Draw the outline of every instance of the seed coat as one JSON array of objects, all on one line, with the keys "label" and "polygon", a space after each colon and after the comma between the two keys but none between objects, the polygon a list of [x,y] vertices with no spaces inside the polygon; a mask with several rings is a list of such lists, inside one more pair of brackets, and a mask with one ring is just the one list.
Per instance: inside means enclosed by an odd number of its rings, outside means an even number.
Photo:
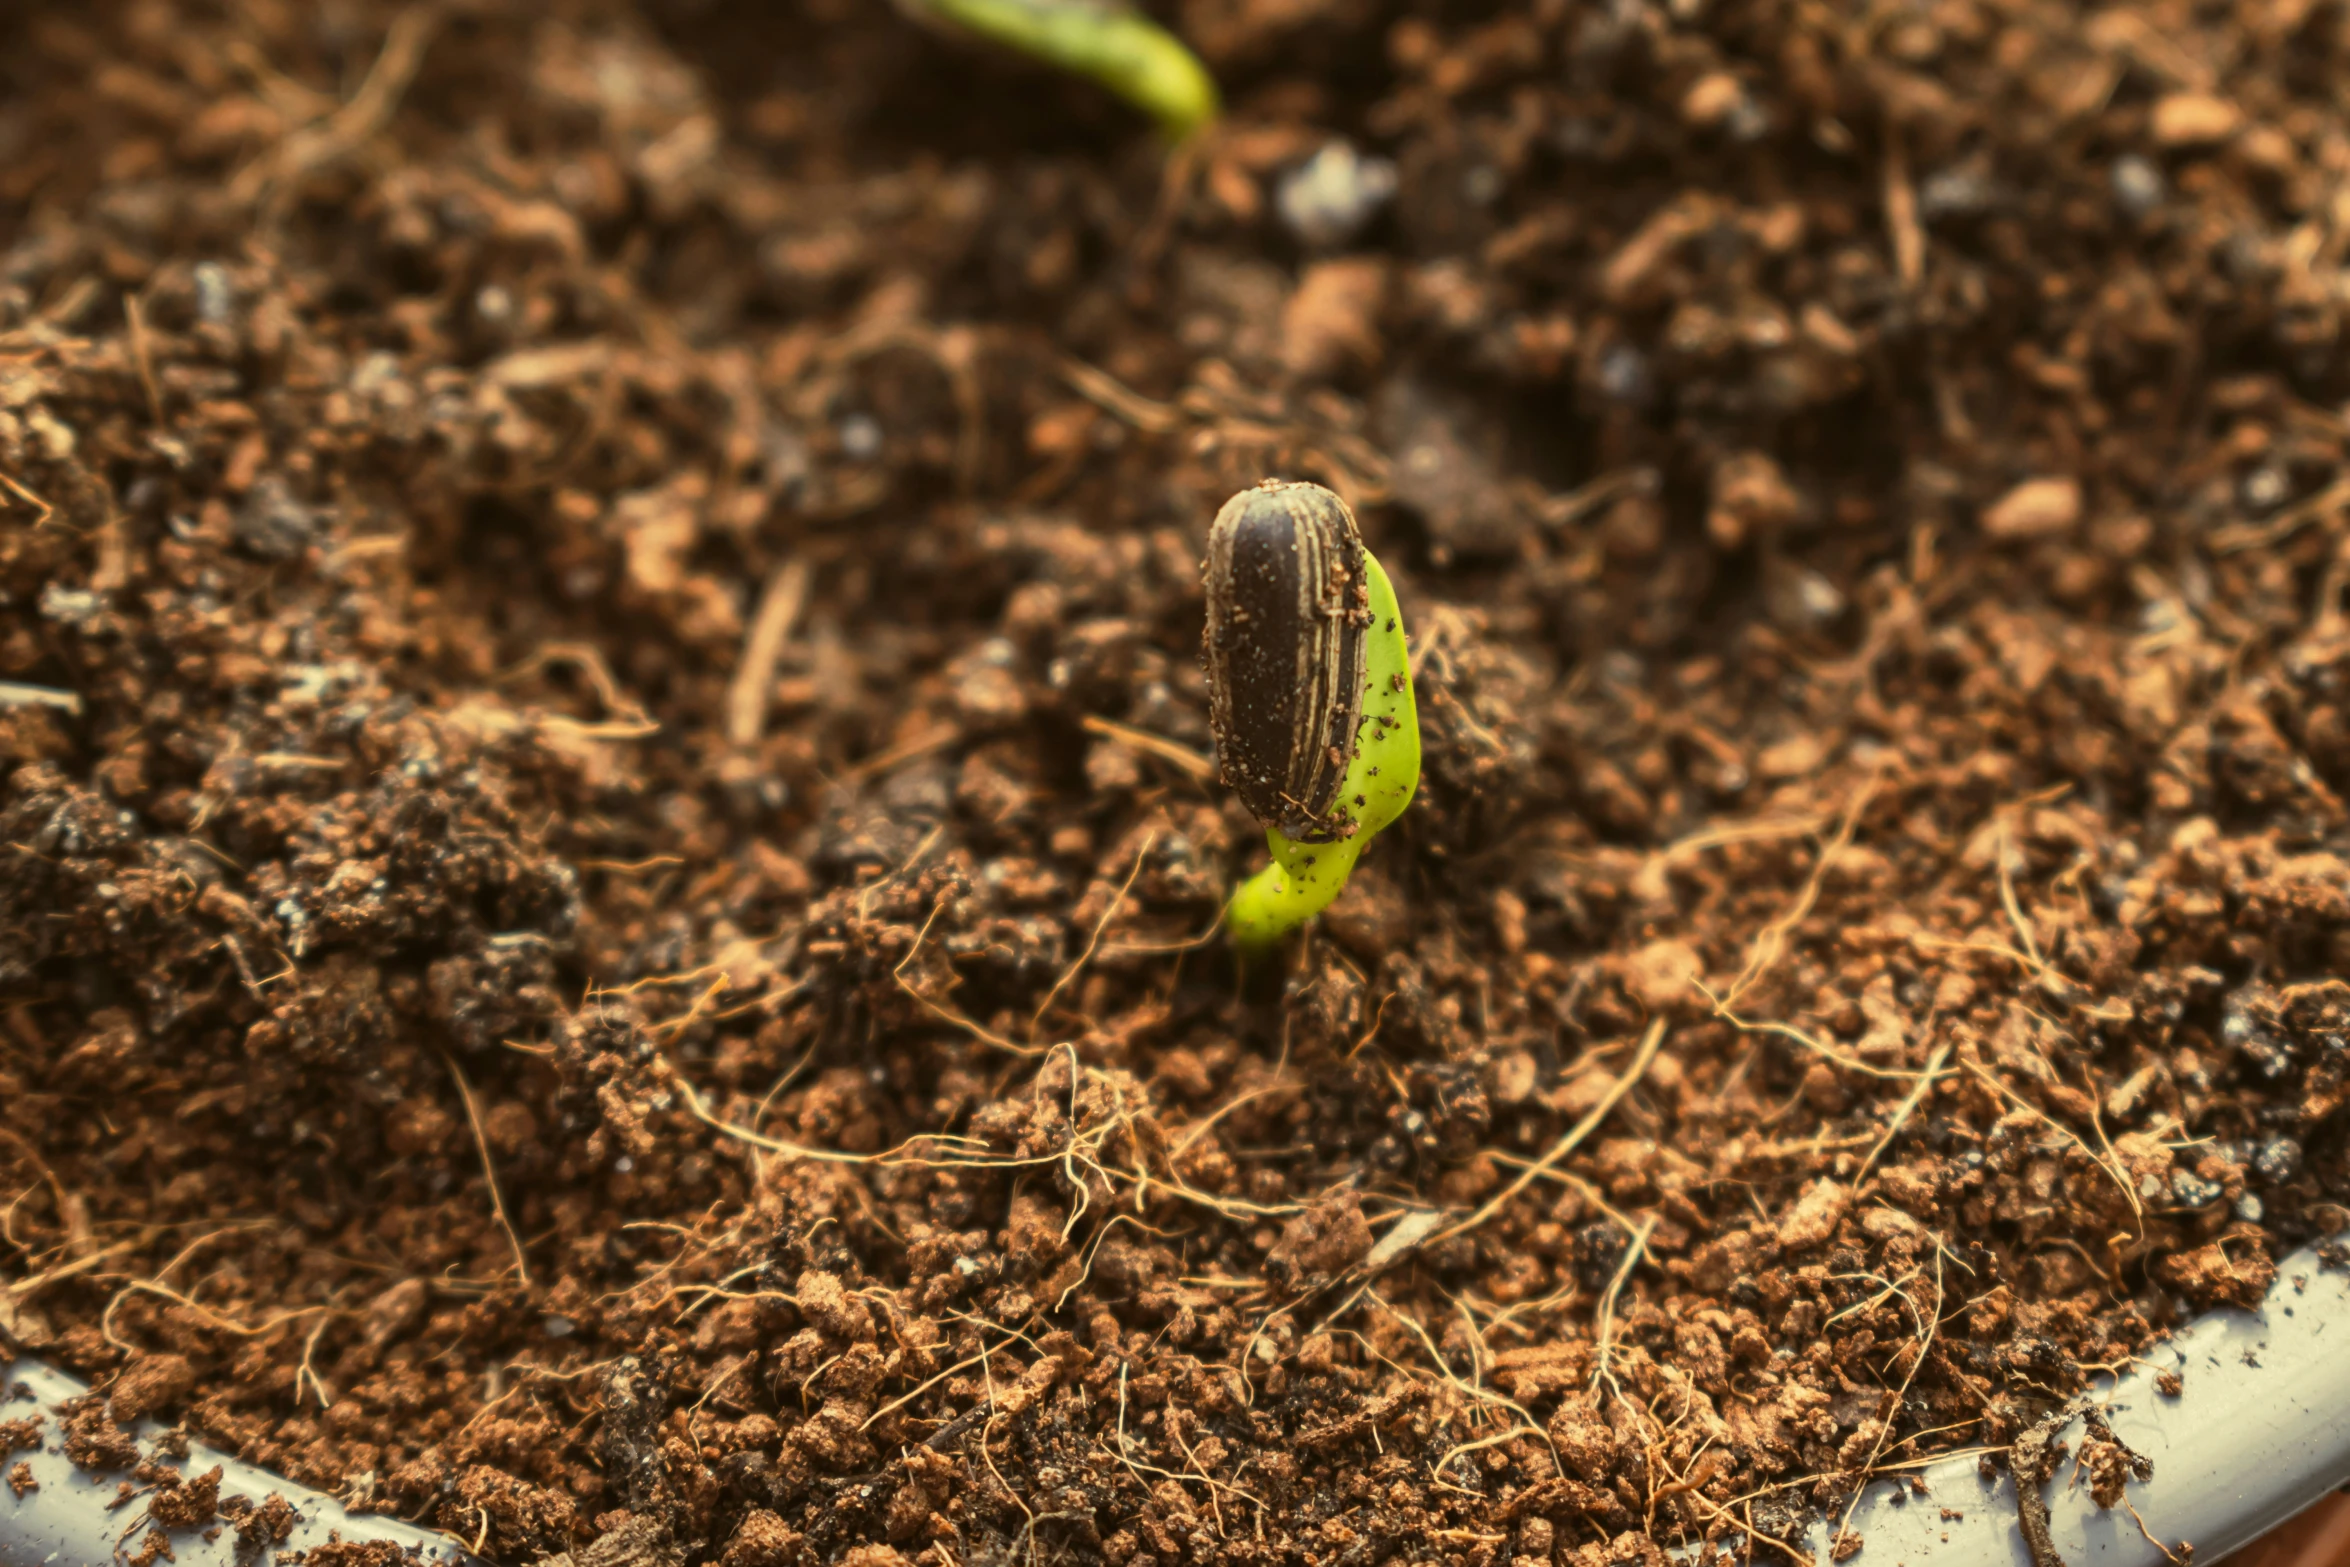
[{"label": "seed coat", "polygon": [[1318,484],[1271,480],[1233,496],[1211,525],[1205,574],[1207,622],[1204,644],[1213,728],[1225,780],[1264,824],[1299,842],[1327,843],[1352,836],[1359,823],[1340,797],[1363,718],[1367,639],[1372,623],[1365,551],[1353,514],[1340,497]]}]

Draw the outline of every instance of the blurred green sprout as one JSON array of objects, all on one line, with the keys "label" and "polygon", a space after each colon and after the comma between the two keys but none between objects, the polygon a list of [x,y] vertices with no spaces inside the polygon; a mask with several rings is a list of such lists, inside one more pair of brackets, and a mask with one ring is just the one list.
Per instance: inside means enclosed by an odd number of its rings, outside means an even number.
[{"label": "blurred green sprout", "polygon": [[1215,83],[1198,58],[1179,40],[1131,6],[1116,0],[899,0],[906,9],[920,17],[939,20],[1069,72],[1092,79],[1152,116],[1171,141],[1183,141],[1213,121],[1220,110]]}]

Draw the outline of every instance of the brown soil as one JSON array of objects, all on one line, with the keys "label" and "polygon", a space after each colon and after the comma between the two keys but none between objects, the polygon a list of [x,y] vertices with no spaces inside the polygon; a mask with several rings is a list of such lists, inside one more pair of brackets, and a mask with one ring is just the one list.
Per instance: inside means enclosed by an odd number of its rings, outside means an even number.
[{"label": "brown soil", "polygon": [[[926,35],[883,4],[93,0],[0,23],[0,837],[0,1330],[250,1459],[525,1562],[608,1535],[648,1559],[760,1564],[1621,1564],[1734,1528],[1779,1535],[1874,1472],[2013,1441],[2056,1399],[2193,1309],[2258,1293],[2273,1256],[2341,1224],[2350,1068],[2350,684],[2345,17],[2306,0],[2082,10],[2042,0],[1465,5],[1189,0],[1179,19],[1229,89],[1226,128],[1172,162],[1096,90]],[[1323,479],[1355,501],[1412,618],[1428,762],[1421,798],[1281,972],[1237,975],[1215,921],[1262,844],[1206,760],[1197,554],[1217,502],[1267,473]],[[1395,198],[1339,249],[1304,246],[1281,212],[1281,182],[1334,134],[1395,162]]]}]

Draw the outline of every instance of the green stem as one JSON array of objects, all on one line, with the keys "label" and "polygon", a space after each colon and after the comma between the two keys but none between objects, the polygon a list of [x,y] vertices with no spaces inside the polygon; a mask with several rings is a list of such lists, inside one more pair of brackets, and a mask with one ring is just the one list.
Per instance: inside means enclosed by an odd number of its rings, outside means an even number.
[{"label": "green stem", "polygon": [[1236,945],[1244,949],[1266,949],[1324,909],[1344,886],[1369,834],[1323,844],[1299,844],[1274,829],[1267,829],[1267,842],[1274,861],[1241,886],[1227,914],[1227,926]]},{"label": "green stem", "polygon": [[1216,86],[1203,65],[1181,42],[1139,12],[1114,0],[912,0],[917,4],[971,31],[1060,68],[1092,78],[1154,116],[1171,140],[1181,141],[1214,119],[1220,106]]},{"label": "green stem", "polygon": [[1248,880],[1237,892],[1227,914],[1227,927],[1236,946],[1245,951],[1266,949],[1327,907],[1344,886],[1359,857],[1375,835],[1399,817],[1415,795],[1420,770],[1420,744],[1407,641],[1394,589],[1382,566],[1366,551],[1364,555],[1373,623],[1364,658],[1368,687],[1355,751],[1339,798],[1350,808],[1357,831],[1330,843],[1299,843],[1268,827],[1266,840],[1274,862]]}]

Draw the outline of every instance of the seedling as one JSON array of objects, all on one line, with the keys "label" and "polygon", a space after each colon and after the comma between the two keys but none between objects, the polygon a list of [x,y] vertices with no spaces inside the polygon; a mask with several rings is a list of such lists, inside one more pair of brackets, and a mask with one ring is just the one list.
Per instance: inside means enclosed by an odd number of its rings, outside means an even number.
[{"label": "seedling", "polygon": [[1273,862],[1238,889],[1227,915],[1228,930],[1242,949],[1266,949],[1328,905],[1342,889],[1364,847],[1409,806],[1419,779],[1420,745],[1404,626],[1391,582],[1362,542],[1352,511],[1335,493],[1312,483],[1268,481],[1227,501],[1212,524],[1205,573],[1207,616],[1205,655],[1214,731],[1225,779],[1264,826]]},{"label": "seedling", "polygon": [[1215,84],[1203,65],[1180,41],[1122,0],[900,0],[916,16],[935,17],[1067,71],[1093,79],[1154,117],[1170,140],[1182,141],[1215,119],[1220,104]]}]

